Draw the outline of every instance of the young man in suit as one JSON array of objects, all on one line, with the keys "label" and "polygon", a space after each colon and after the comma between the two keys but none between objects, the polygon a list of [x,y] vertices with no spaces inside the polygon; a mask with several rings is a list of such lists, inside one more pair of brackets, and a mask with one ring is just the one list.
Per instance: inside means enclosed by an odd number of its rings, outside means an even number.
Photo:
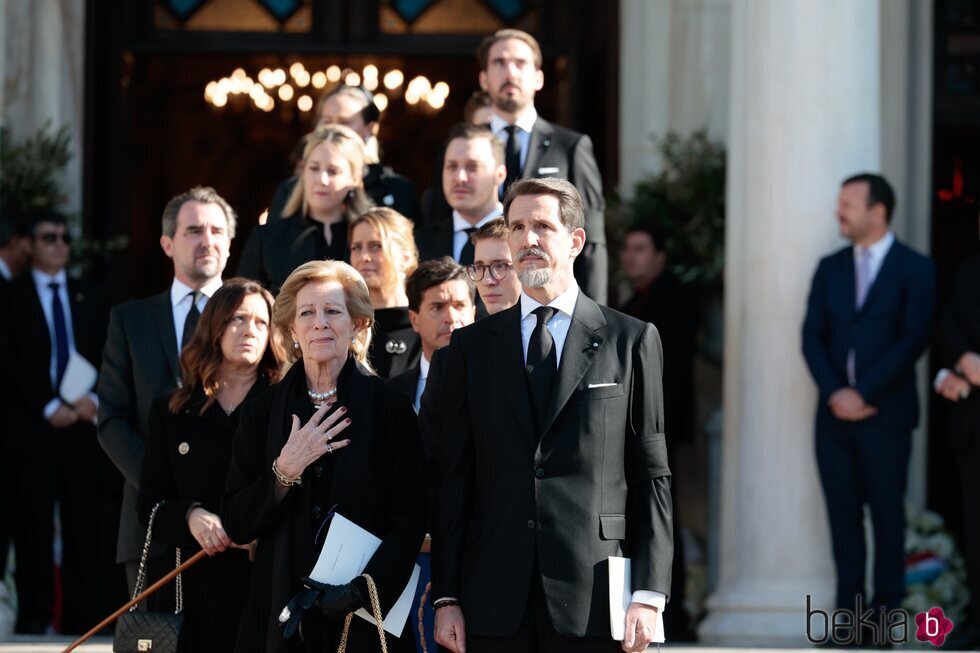
[{"label": "young man in suit", "polygon": [[461,123],[451,129],[447,143],[442,174],[442,188],[452,210],[451,219],[439,221],[416,229],[416,236],[421,262],[447,255],[464,267],[474,262],[474,246],[470,238],[472,233],[501,214],[502,209],[499,198],[499,191],[506,175],[503,144],[488,128]]},{"label": "young man in suit", "polygon": [[534,108],[534,96],[544,86],[541,47],[530,34],[519,30],[505,29],[498,31],[484,39],[477,52],[480,87],[490,95],[493,105],[490,129],[505,145],[506,178],[504,184],[504,192],[514,180],[525,178],[558,177],[567,179],[577,188],[585,206],[585,228],[587,239],[584,250],[576,260],[575,277],[584,293],[602,305],[607,302],[608,258],[606,247],[602,179],[593,152],[592,142],[588,136],[553,124],[540,117]]},{"label": "young man in suit", "polygon": [[[828,513],[837,577],[836,608],[854,610],[858,595],[868,608],[898,609],[904,597],[904,505],[912,430],[918,421],[915,364],[927,345],[935,306],[935,270],[931,261],[898,241],[889,226],[896,199],[888,182],[877,174],[859,174],[842,182],[836,214],[842,235],[852,244],[821,260],[813,279],[802,335],[803,354],[819,390],[815,432],[817,462]],[[874,532],[874,598],[865,600],[864,503],[869,504]]]},{"label": "young man in suit", "polygon": [[11,284],[8,300],[17,309],[5,315],[3,365],[10,374],[10,427],[3,456],[16,459],[17,489],[14,542],[16,555],[15,577],[18,595],[17,633],[44,634],[52,621],[55,592],[54,565],[54,506],[58,503],[61,528],[61,585],[64,599],[60,630],[64,633],[83,633],[104,616],[102,564],[99,555],[110,543],[101,541],[102,529],[93,515],[101,515],[106,495],[105,478],[110,467],[96,440],[95,423],[97,400],[93,392],[70,401],[61,396],[62,381],[71,358],[79,355],[93,365],[99,365],[105,336],[105,307],[97,300],[101,294],[66,276],[71,240],[64,216],[47,211],[33,218],[30,229],[31,269]]},{"label": "young man in suit", "polygon": [[[509,243],[524,291],[518,304],[454,333],[446,352],[440,397],[445,412],[440,424],[433,540],[433,586],[437,642],[452,651],[562,651],[642,651],[654,638],[670,585],[672,550],[670,480],[663,425],[660,342],[656,328],[597,304],[578,289],[572,267],[586,244],[583,203],[574,186],[564,179],[523,179],[512,184],[503,203]],[[607,556],[631,556],[633,600],[627,612],[623,645],[610,638]]]},{"label": "young man in suit", "polygon": [[[148,416],[152,401],[177,387],[180,377],[179,351],[190,338],[207,300],[220,285],[236,225],[236,214],[227,202],[211,187],[196,187],[171,199],[163,211],[161,247],[173,263],[174,279],[169,289],[158,295],[116,306],[111,311],[99,386],[99,442],[125,478],[116,561],[125,564],[130,591],[134,587],[146,532],[138,522],[136,504]],[[153,578],[172,565],[173,561],[155,560],[150,573]],[[164,551],[161,547],[150,549],[154,556]]]}]

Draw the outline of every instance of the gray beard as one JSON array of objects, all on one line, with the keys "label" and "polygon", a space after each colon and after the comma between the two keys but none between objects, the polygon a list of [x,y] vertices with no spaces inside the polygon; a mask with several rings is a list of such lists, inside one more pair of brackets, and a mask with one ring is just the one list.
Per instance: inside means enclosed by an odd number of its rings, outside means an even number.
[{"label": "gray beard", "polygon": [[553,276],[551,268],[540,268],[531,270],[518,272],[518,277],[522,285],[527,288],[540,288],[552,281]]}]

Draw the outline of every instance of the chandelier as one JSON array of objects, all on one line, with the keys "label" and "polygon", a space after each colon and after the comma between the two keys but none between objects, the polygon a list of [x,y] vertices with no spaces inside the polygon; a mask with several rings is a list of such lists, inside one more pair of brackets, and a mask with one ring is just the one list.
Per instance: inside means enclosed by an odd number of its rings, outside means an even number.
[{"label": "chandelier", "polygon": [[312,110],[318,98],[328,86],[342,83],[351,86],[362,86],[373,94],[373,100],[379,111],[384,112],[392,101],[403,101],[412,108],[436,113],[443,108],[450,92],[450,86],[444,81],[433,83],[424,76],[418,75],[406,83],[404,71],[393,69],[383,73],[375,64],[368,64],[360,71],[331,64],[323,70],[308,70],[302,62],[291,63],[288,70],[264,68],[253,77],[239,66],[229,76],[207,83],[204,92],[205,101],[217,108],[224,108],[234,96],[247,98],[248,105],[268,113],[277,107],[292,106],[304,113]]}]

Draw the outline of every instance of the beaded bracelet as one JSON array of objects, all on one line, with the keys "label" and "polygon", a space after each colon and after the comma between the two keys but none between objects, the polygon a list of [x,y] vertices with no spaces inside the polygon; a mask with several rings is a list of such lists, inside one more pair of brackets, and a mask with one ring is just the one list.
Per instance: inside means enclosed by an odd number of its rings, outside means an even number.
[{"label": "beaded bracelet", "polygon": [[461,606],[460,601],[453,599],[445,599],[437,601],[433,604],[433,609],[436,610],[446,607],[457,606]]},{"label": "beaded bracelet", "polygon": [[272,464],[272,470],[278,481],[284,486],[289,487],[302,484],[302,478],[299,476],[292,478],[285,476],[278,468],[278,458],[275,458]]}]

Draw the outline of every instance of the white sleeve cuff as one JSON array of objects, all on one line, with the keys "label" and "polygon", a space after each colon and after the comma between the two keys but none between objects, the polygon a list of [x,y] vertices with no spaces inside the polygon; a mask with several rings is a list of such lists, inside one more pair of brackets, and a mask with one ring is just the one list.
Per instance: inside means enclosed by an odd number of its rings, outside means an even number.
[{"label": "white sleeve cuff", "polygon": [[632,597],[632,602],[636,603],[640,603],[654,607],[661,611],[665,611],[666,599],[666,595],[660,592],[654,591],[638,590],[633,592]]},{"label": "white sleeve cuff", "polygon": [[933,386],[934,390],[938,391],[945,378],[949,376],[952,372],[948,369],[942,367],[937,373],[933,382]]},{"label": "white sleeve cuff", "polygon": [[49,421],[55,412],[62,406],[62,402],[60,398],[55,397],[46,404],[43,410],[43,416],[45,420]]}]

